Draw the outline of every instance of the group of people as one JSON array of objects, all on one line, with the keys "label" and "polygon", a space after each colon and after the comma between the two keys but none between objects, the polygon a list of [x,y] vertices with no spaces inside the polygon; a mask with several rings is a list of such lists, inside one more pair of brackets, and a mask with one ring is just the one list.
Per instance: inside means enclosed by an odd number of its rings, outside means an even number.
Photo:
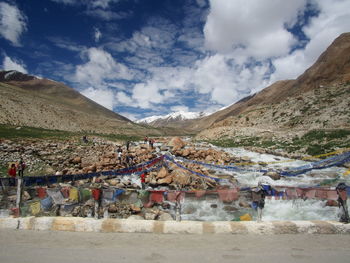
[{"label": "group of people", "polygon": [[12,163],[9,168],[8,170],[8,174],[10,177],[15,178],[17,174],[19,177],[23,177],[24,171],[26,167],[26,165],[22,159],[20,159],[20,161],[16,163]]},{"label": "group of people", "polygon": [[[345,223],[350,223],[350,219],[348,210],[347,201],[347,187],[345,183],[339,183],[336,188],[336,189],[338,196],[338,200],[337,198],[339,209],[339,221]],[[252,205],[253,209],[257,210],[257,222],[261,222],[262,220],[262,215],[263,209],[265,205],[265,198],[268,194],[263,185],[260,181],[257,186],[252,192]]]},{"label": "group of people", "polygon": [[127,153],[123,154],[123,150],[121,146],[118,146],[116,150],[117,156],[119,163],[125,165],[125,167],[129,167],[135,164],[136,160],[136,156],[131,153],[129,153],[129,146],[127,142],[126,148],[126,152]]},{"label": "group of people", "polygon": [[152,138],[148,138],[147,135],[144,139],[144,143],[147,144],[147,142],[152,149],[154,148],[154,146],[155,140]]}]

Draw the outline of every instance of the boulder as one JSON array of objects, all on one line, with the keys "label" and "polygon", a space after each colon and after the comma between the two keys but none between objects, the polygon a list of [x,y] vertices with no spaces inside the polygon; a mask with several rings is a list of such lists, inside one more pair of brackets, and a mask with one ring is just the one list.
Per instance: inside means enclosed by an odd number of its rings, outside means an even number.
[{"label": "boulder", "polygon": [[170,184],[173,180],[172,176],[170,175],[164,178],[158,179],[157,182],[159,184]]},{"label": "boulder", "polygon": [[241,201],[243,200],[239,201],[239,206],[245,208],[251,208],[250,202],[249,204],[247,201]]},{"label": "boulder", "polygon": [[130,207],[131,209],[134,213],[138,213],[142,211],[141,210],[140,206],[133,204],[132,203]]},{"label": "boulder", "polygon": [[74,157],[71,161],[71,163],[76,164],[80,164],[82,159],[81,157],[77,156],[78,157]]},{"label": "boulder", "polygon": [[148,220],[155,220],[155,219],[157,215],[153,213],[145,213],[145,219]]},{"label": "boulder", "polygon": [[117,212],[118,210],[117,206],[115,204],[111,204],[108,209],[108,212],[113,213]]},{"label": "boulder", "polygon": [[327,201],[325,205],[326,206],[334,207],[338,207],[338,202],[335,200],[327,200]]},{"label": "boulder", "polygon": [[180,169],[176,169],[172,171],[171,175],[173,179],[173,183],[176,185],[181,186],[185,186],[191,183],[191,178],[189,174],[184,170]]},{"label": "boulder", "polygon": [[169,174],[166,168],[164,167],[162,167],[158,173],[156,177],[158,179],[164,178],[168,176]]},{"label": "boulder", "polygon": [[347,162],[343,164],[344,167],[349,168],[350,168],[350,162]]},{"label": "boulder", "polygon": [[178,137],[174,137],[169,141],[168,146],[173,147],[174,152],[175,151],[180,149],[184,147],[185,146],[185,142],[180,138]]},{"label": "boulder", "polygon": [[264,176],[267,176],[273,179],[274,180],[279,180],[281,177],[279,173],[272,171],[270,171],[266,173],[265,172]]},{"label": "boulder", "polygon": [[190,149],[186,148],[188,149],[184,149],[182,153],[182,156],[185,157],[189,156],[191,152]]},{"label": "boulder", "polygon": [[212,155],[207,155],[205,158],[205,162],[212,162],[214,159]]}]

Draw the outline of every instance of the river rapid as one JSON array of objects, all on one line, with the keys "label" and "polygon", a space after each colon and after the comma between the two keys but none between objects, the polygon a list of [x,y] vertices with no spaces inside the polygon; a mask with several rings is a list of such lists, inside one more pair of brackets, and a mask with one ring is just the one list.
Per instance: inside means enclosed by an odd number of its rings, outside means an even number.
[{"label": "river rapid", "polygon": [[[225,151],[237,157],[249,157],[253,163],[260,162],[266,162],[270,164],[262,166],[257,164],[249,166],[249,171],[241,172],[224,171],[217,169],[215,173],[231,175],[236,179],[240,187],[256,187],[260,182],[274,186],[308,187],[315,186],[327,179],[333,179],[339,175],[339,181],[328,187],[335,187],[338,182],[345,182],[348,186],[350,182],[349,176],[344,175],[347,169],[340,167],[334,167],[321,170],[313,170],[304,174],[293,177],[283,177],[279,180],[273,180],[257,170],[262,169],[272,169],[270,170],[298,167],[308,164],[308,162],[299,160],[293,160],[286,158],[269,154],[263,154],[249,151],[242,148],[225,148],[210,146],[218,150]],[[288,220],[338,220],[339,207],[334,207],[326,206],[327,201],[311,199],[305,200],[300,199],[294,200],[278,200],[266,198],[263,213],[263,220],[269,221]],[[183,204],[182,209],[182,219],[187,220],[219,221],[224,220],[234,220],[243,214],[248,213],[255,219],[257,214],[252,208],[244,208],[237,210],[228,209],[227,205],[216,199],[209,197],[200,200],[187,198]]]}]

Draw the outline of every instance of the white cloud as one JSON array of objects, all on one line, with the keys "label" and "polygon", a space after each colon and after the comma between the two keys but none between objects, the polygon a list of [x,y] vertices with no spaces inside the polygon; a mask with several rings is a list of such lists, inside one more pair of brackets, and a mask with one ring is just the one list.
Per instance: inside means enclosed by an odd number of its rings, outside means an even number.
[{"label": "white cloud", "polygon": [[27,30],[26,17],[15,5],[11,5],[5,2],[0,2],[0,33],[5,39],[9,40],[12,44],[16,46],[20,46],[20,37],[23,32]]},{"label": "white cloud", "polygon": [[178,111],[185,112],[189,112],[189,108],[187,106],[181,105],[177,105],[170,108],[170,110],[174,112],[180,112]]},{"label": "white cloud", "polygon": [[288,53],[290,47],[294,42],[293,36],[285,28],[285,23],[290,24],[296,19],[300,10],[304,8],[306,0],[285,1],[283,0],[270,0],[266,1],[254,0],[249,1],[241,0],[229,0],[225,1],[215,0],[210,0],[210,11],[204,29],[205,38],[207,47],[218,52],[230,52],[238,48],[242,52],[247,56],[253,56],[257,58],[263,58],[282,55]]},{"label": "white cloud", "polygon": [[99,104],[105,107],[110,110],[113,110],[114,106],[115,106],[114,93],[113,91],[107,88],[96,88],[90,87],[80,91],[80,93],[94,101]]},{"label": "white cloud", "polygon": [[65,0],[51,0],[51,1],[62,4],[69,5],[80,6],[84,6],[86,10],[83,12],[87,15],[95,17],[104,20],[108,21],[113,20],[123,19],[131,16],[133,13],[132,11],[122,12],[117,12],[111,11],[111,4],[120,2],[120,0]]},{"label": "white cloud", "polygon": [[219,54],[214,55],[206,58],[204,60],[198,61],[196,69],[192,80],[198,92],[202,94],[210,94],[211,102],[218,103],[224,105],[230,104],[244,96],[255,92],[256,89],[261,89],[267,83],[263,79],[269,68],[267,64],[253,64],[248,67],[247,65],[236,65],[231,59]]},{"label": "white cloud", "polygon": [[139,114],[135,114],[128,112],[119,112],[117,113],[127,118],[132,121],[136,121],[136,120],[140,119],[140,115]]},{"label": "white cloud", "polygon": [[101,8],[105,9],[109,7],[110,3],[116,3],[120,1],[121,0],[92,0],[94,1],[88,0],[51,0],[51,1],[68,5],[86,5],[87,7],[94,8]]},{"label": "white cloud", "polygon": [[124,79],[125,80],[130,80],[133,75],[126,66],[122,64],[115,61],[111,54],[101,49],[95,48],[91,48],[83,52],[83,56],[88,60],[85,64],[79,65],[76,67],[75,78],[74,76],[75,81],[83,85],[94,86],[92,87],[99,88],[108,87],[108,82],[113,82]]},{"label": "white cloud", "polygon": [[57,36],[55,37],[47,37],[48,40],[52,42],[55,46],[60,47],[60,48],[76,52],[80,52],[83,50],[87,49],[85,46],[79,45],[66,38],[57,37]]},{"label": "white cloud", "polygon": [[2,66],[4,70],[15,70],[23,73],[27,73],[26,66],[23,62],[13,59],[5,55]]},{"label": "white cloud", "polygon": [[149,82],[136,84],[133,89],[133,91],[132,98],[134,102],[134,106],[143,108],[147,109],[151,109],[152,108],[152,104],[157,104],[164,103],[166,96],[161,94],[160,91],[159,87],[156,82],[150,81]]},{"label": "white cloud", "polygon": [[133,104],[133,100],[124,92],[121,91],[117,93],[116,98],[121,104],[127,105],[131,105]]}]

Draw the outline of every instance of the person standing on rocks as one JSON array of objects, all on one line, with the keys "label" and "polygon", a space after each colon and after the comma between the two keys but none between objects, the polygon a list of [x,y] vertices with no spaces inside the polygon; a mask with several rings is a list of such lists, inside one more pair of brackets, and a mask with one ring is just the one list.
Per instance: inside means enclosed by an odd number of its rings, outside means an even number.
[{"label": "person standing on rocks", "polygon": [[339,221],[345,223],[350,223],[350,219],[348,211],[347,202],[347,187],[345,183],[339,183],[336,188],[336,189],[338,196],[338,203],[340,210],[340,217]]},{"label": "person standing on rocks", "polygon": [[15,178],[17,173],[16,164],[14,163],[12,163],[8,171],[8,175],[12,178]]},{"label": "person standing on rocks", "polygon": [[120,146],[119,145],[117,150],[116,150],[118,157],[119,162],[121,165],[122,161],[122,150]]},{"label": "person standing on rocks", "polygon": [[257,210],[257,222],[261,222],[262,220],[262,216],[263,210],[265,203],[266,192],[263,187],[261,182],[260,181],[257,188],[253,189],[252,194],[252,198],[253,202],[252,203],[252,207]]},{"label": "person standing on rocks", "polygon": [[153,145],[155,141],[154,139],[149,139],[149,144],[151,148],[152,149],[153,149]]},{"label": "person standing on rocks", "polygon": [[144,190],[146,185],[146,172],[142,172],[140,176],[142,189]]},{"label": "person standing on rocks", "polygon": [[20,178],[23,177],[24,171],[26,167],[26,165],[22,159],[20,159],[19,164],[18,162],[17,166],[18,175]]},{"label": "person standing on rocks", "polygon": [[129,151],[130,143],[130,141],[127,141],[126,144],[126,150]]}]

